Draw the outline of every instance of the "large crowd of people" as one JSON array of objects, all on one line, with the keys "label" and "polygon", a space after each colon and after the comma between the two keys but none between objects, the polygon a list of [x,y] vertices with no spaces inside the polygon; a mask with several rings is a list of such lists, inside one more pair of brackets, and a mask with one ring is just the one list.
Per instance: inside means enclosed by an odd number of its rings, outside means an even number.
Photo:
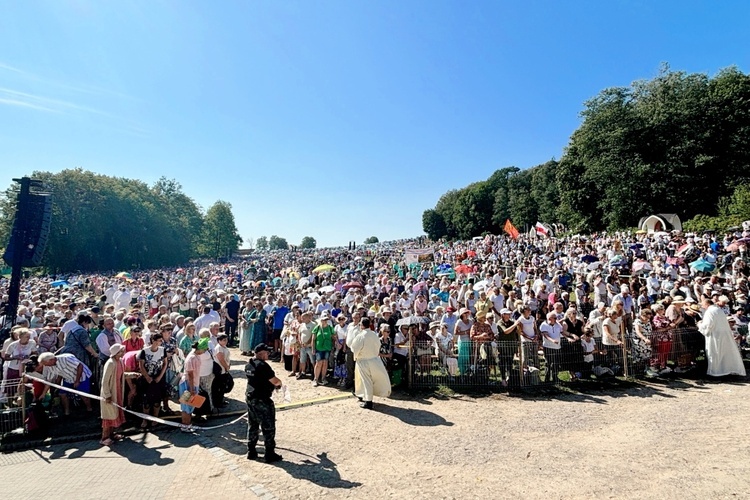
[{"label": "large crowd of people", "polygon": [[[96,392],[106,400],[155,416],[174,414],[177,403],[187,430],[193,416],[220,412],[234,383],[230,371],[232,356],[250,357],[261,343],[268,359],[282,363],[288,377],[309,378],[311,385],[352,390],[357,369],[351,343],[365,330],[371,330],[379,343],[378,355],[394,387],[413,377],[441,373],[449,380],[470,381],[490,366],[498,375],[499,384],[513,386],[543,368],[545,382],[556,382],[563,372],[571,381],[629,370],[654,377],[705,369],[710,376],[745,375],[741,354],[748,323],[748,230],[724,234],[620,233],[550,237],[485,236],[458,242],[431,242],[422,238],[353,248],[267,251],[221,263],[193,263],[182,268],[85,275],[30,277],[23,281],[19,307],[3,345],[1,405],[13,405],[21,375],[27,371],[81,392]],[[103,444],[112,443],[125,416],[102,403]],[[72,394],[59,390],[61,418],[70,415]],[[8,281],[0,281],[1,307],[7,305]],[[33,397],[42,402],[49,388],[40,383]],[[188,404],[196,394],[204,401],[199,408]],[[86,411],[93,412],[89,398],[82,398]],[[145,418],[140,425],[146,430],[153,423]]]}]

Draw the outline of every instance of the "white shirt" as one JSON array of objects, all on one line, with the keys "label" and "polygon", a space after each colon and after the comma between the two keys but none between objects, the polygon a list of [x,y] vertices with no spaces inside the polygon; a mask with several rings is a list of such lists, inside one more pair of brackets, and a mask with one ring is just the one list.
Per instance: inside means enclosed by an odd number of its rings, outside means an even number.
[{"label": "white shirt", "polygon": [[[562,329],[561,325],[557,321],[553,324],[551,324],[546,320],[539,328],[543,334],[543,347],[553,349],[561,349],[560,340]],[[552,341],[558,341],[556,343]]]},{"label": "white shirt", "polygon": [[522,336],[522,342],[528,342],[532,339],[534,339],[536,334],[534,326],[535,324],[535,319],[530,316],[527,320],[523,315],[518,319],[522,326],[523,333],[531,339],[528,339]]}]

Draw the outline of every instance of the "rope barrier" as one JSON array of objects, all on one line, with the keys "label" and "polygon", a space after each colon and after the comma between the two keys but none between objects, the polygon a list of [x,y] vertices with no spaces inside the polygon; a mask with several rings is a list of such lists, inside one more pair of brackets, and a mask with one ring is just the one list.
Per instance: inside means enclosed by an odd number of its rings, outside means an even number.
[{"label": "rope barrier", "polygon": [[[144,413],[131,410],[115,403],[106,403],[105,399],[100,396],[83,392],[76,389],[62,386],[46,380],[36,375],[26,374],[26,377],[55,388],[84,397],[94,399],[106,404],[110,404],[142,419],[173,427],[195,431],[205,431],[218,429],[224,427],[233,425],[247,417],[248,413],[246,412],[232,421],[214,426],[201,426],[187,425],[170,421]],[[292,403],[291,402],[278,405],[276,409],[279,412],[340,400],[347,399],[354,396],[351,394],[337,394],[337,395]]]}]

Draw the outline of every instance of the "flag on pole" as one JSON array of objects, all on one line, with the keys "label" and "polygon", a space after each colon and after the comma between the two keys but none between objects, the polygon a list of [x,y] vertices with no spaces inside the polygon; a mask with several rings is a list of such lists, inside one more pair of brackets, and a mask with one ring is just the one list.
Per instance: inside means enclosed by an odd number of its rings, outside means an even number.
[{"label": "flag on pole", "polygon": [[537,222],[535,226],[535,230],[537,235],[541,235],[546,236],[548,235],[548,231],[541,222]]},{"label": "flag on pole", "polygon": [[506,219],[506,222],[504,226],[504,231],[509,234],[512,239],[516,239],[518,238],[520,233],[519,232],[517,228],[511,223],[509,219]]}]

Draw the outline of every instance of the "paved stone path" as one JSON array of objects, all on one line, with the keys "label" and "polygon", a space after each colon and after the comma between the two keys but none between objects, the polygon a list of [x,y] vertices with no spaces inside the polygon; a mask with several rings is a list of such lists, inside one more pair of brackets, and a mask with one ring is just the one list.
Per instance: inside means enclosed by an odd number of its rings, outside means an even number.
[{"label": "paved stone path", "polygon": [[210,437],[187,434],[177,431],[162,430],[152,433],[127,437],[112,448],[103,447],[96,441],[57,445],[42,449],[0,455],[0,477],[4,477],[3,498],[75,498],[80,500],[129,497],[141,500],[158,500],[194,498],[230,499],[259,497],[267,499],[276,498],[261,485],[254,482],[245,469],[238,467],[236,457],[217,447]]}]

